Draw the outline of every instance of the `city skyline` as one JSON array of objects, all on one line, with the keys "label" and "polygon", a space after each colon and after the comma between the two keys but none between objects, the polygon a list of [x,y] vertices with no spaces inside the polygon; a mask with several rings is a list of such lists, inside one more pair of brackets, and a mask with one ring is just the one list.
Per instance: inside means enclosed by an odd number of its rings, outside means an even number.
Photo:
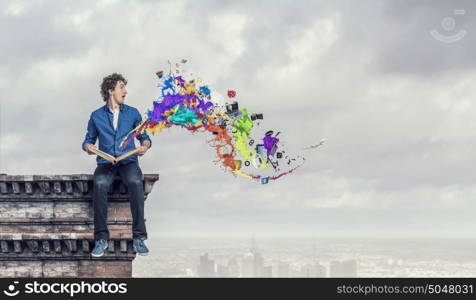
[{"label": "city skyline", "polygon": [[404,241],[393,241],[381,239],[360,240],[353,239],[257,239],[255,247],[250,239],[202,239],[191,238],[187,239],[151,239],[151,248],[159,253],[154,259],[136,258],[133,268],[135,277],[218,277],[222,278],[231,277],[235,278],[254,277],[419,277],[473,277],[476,272],[476,258],[474,253],[475,239],[469,239],[450,242],[446,239],[408,239]]}]

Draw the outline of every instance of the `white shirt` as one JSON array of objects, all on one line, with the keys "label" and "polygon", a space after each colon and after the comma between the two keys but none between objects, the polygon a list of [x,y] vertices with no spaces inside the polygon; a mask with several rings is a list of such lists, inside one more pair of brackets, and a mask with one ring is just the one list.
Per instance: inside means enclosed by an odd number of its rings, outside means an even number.
[{"label": "white shirt", "polygon": [[120,111],[119,109],[115,109],[115,110],[110,109],[110,110],[113,114],[113,124],[114,130],[117,130],[118,121],[119,111]]}]

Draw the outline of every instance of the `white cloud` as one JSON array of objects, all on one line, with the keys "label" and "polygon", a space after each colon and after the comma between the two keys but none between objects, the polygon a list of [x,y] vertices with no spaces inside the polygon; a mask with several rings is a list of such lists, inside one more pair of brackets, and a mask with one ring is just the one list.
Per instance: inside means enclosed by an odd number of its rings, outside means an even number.
[{"label": "white cloud", "polygon": [[13,16],[20,16],[25,13],[26,10],[25,3],[20,1],[13,1],[5,7],[4,12],[5,14]]}]

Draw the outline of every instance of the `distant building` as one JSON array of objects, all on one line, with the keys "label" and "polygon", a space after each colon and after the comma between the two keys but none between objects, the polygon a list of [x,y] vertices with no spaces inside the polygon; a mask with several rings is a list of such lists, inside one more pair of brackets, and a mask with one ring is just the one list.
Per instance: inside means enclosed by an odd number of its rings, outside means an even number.
[{"label": "distant building", "polygon": [[227,266],[228,266],[229,276],[235,278],[240,277],[240,267],[236,258],[237,257],[232,257],[234,258],[230,259]]},{"label": "distant building", "polygon": [[307,264],[303,266],[302,265],[301,269],[299,278],[300,277],[305,277],[307,278],[314,277],[315,273],[314,268],[314,266],[310,264]]},{"label": "distant building", "polygon": [[270,278],[273,277],[272,266],[264,266],[263,271],[262,277],[266,278]]},{"label": "distant building", "polygon": [[317,262],[314,264],[308,264],[304,265],[300,268],[300,272],[296,275],[299,277],[315,278],[319,278],[326,277],[326,267]]},{"label": "distant building", "polygon": [[254,254],[250,251],[251,252],[247,252],[243,257],[242,262],[242,268],[241,273],[242,277],[255,277]]},{"label": "distant building", "polygon": [[194,275],[195,275],[193,270],[189,268],[186,268],[185,271],[186,277],[194,277]]},{"label": "distant building", "polygon": [[315,277],[319,278],[326,277],[326,267],[317,262],[316,261],[315,268]]},{"label": "distant building", "polygon": [[281,262],[280,261],[277,267],[277,277],[289,277],[290,275],[290,268],[289,263]]},{"label": "distant building", "polygon": [[341,262],[337,261],[332,261],[330,265],[330,269],[329,274],[330,277],[357,277],[357,261],[355,260],[346,260]]},{"label": "distant building", "polygon": [[252,240],[252,248],[248,252],[243,255],[242,264],[242,277],[272,277],[272,271],[271,267],[264,267],[264,259],[261,253],[257,250],[254,238]]},{"label": "distant building", "polygon": [[200,256],[200,263],[198,267],[198,272],[197,272],[199,277],[214,277],[216,276],[215,269],[215,265],[214,261],[209,259],[208,257],[208,253],[204,254],[205,255]]},{"label": "distant building", "polygon": [[220,265],[218,263],[217,268],[217,277],[224,278],[230,277],[229,267],[228,266]]},{"label": "distant building", "polygon": [[254,277],[264,277],[264,259],[260,252],[254,251]]}]

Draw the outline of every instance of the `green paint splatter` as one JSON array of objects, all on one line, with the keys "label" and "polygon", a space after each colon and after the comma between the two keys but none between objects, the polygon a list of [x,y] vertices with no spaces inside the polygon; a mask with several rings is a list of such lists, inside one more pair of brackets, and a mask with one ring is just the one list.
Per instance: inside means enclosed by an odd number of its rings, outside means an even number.
[{"label": "green paint splatter", "polygon": [[[253,123],[248,114],[248,109],[241,109],[240,112],[243,115],[233,124],[232,128],[235,133],[233,136],[236,141],[235,145],[235,149],[239,152],[244,159],[249,161],[253,160],[254,157],[259,156],[261,157],[255,150],[248,148],[248,142],[250,133],[253,127]],[[267,168],[265,159],[261,159],[262,162],[261,167],[263,169]]]}]

